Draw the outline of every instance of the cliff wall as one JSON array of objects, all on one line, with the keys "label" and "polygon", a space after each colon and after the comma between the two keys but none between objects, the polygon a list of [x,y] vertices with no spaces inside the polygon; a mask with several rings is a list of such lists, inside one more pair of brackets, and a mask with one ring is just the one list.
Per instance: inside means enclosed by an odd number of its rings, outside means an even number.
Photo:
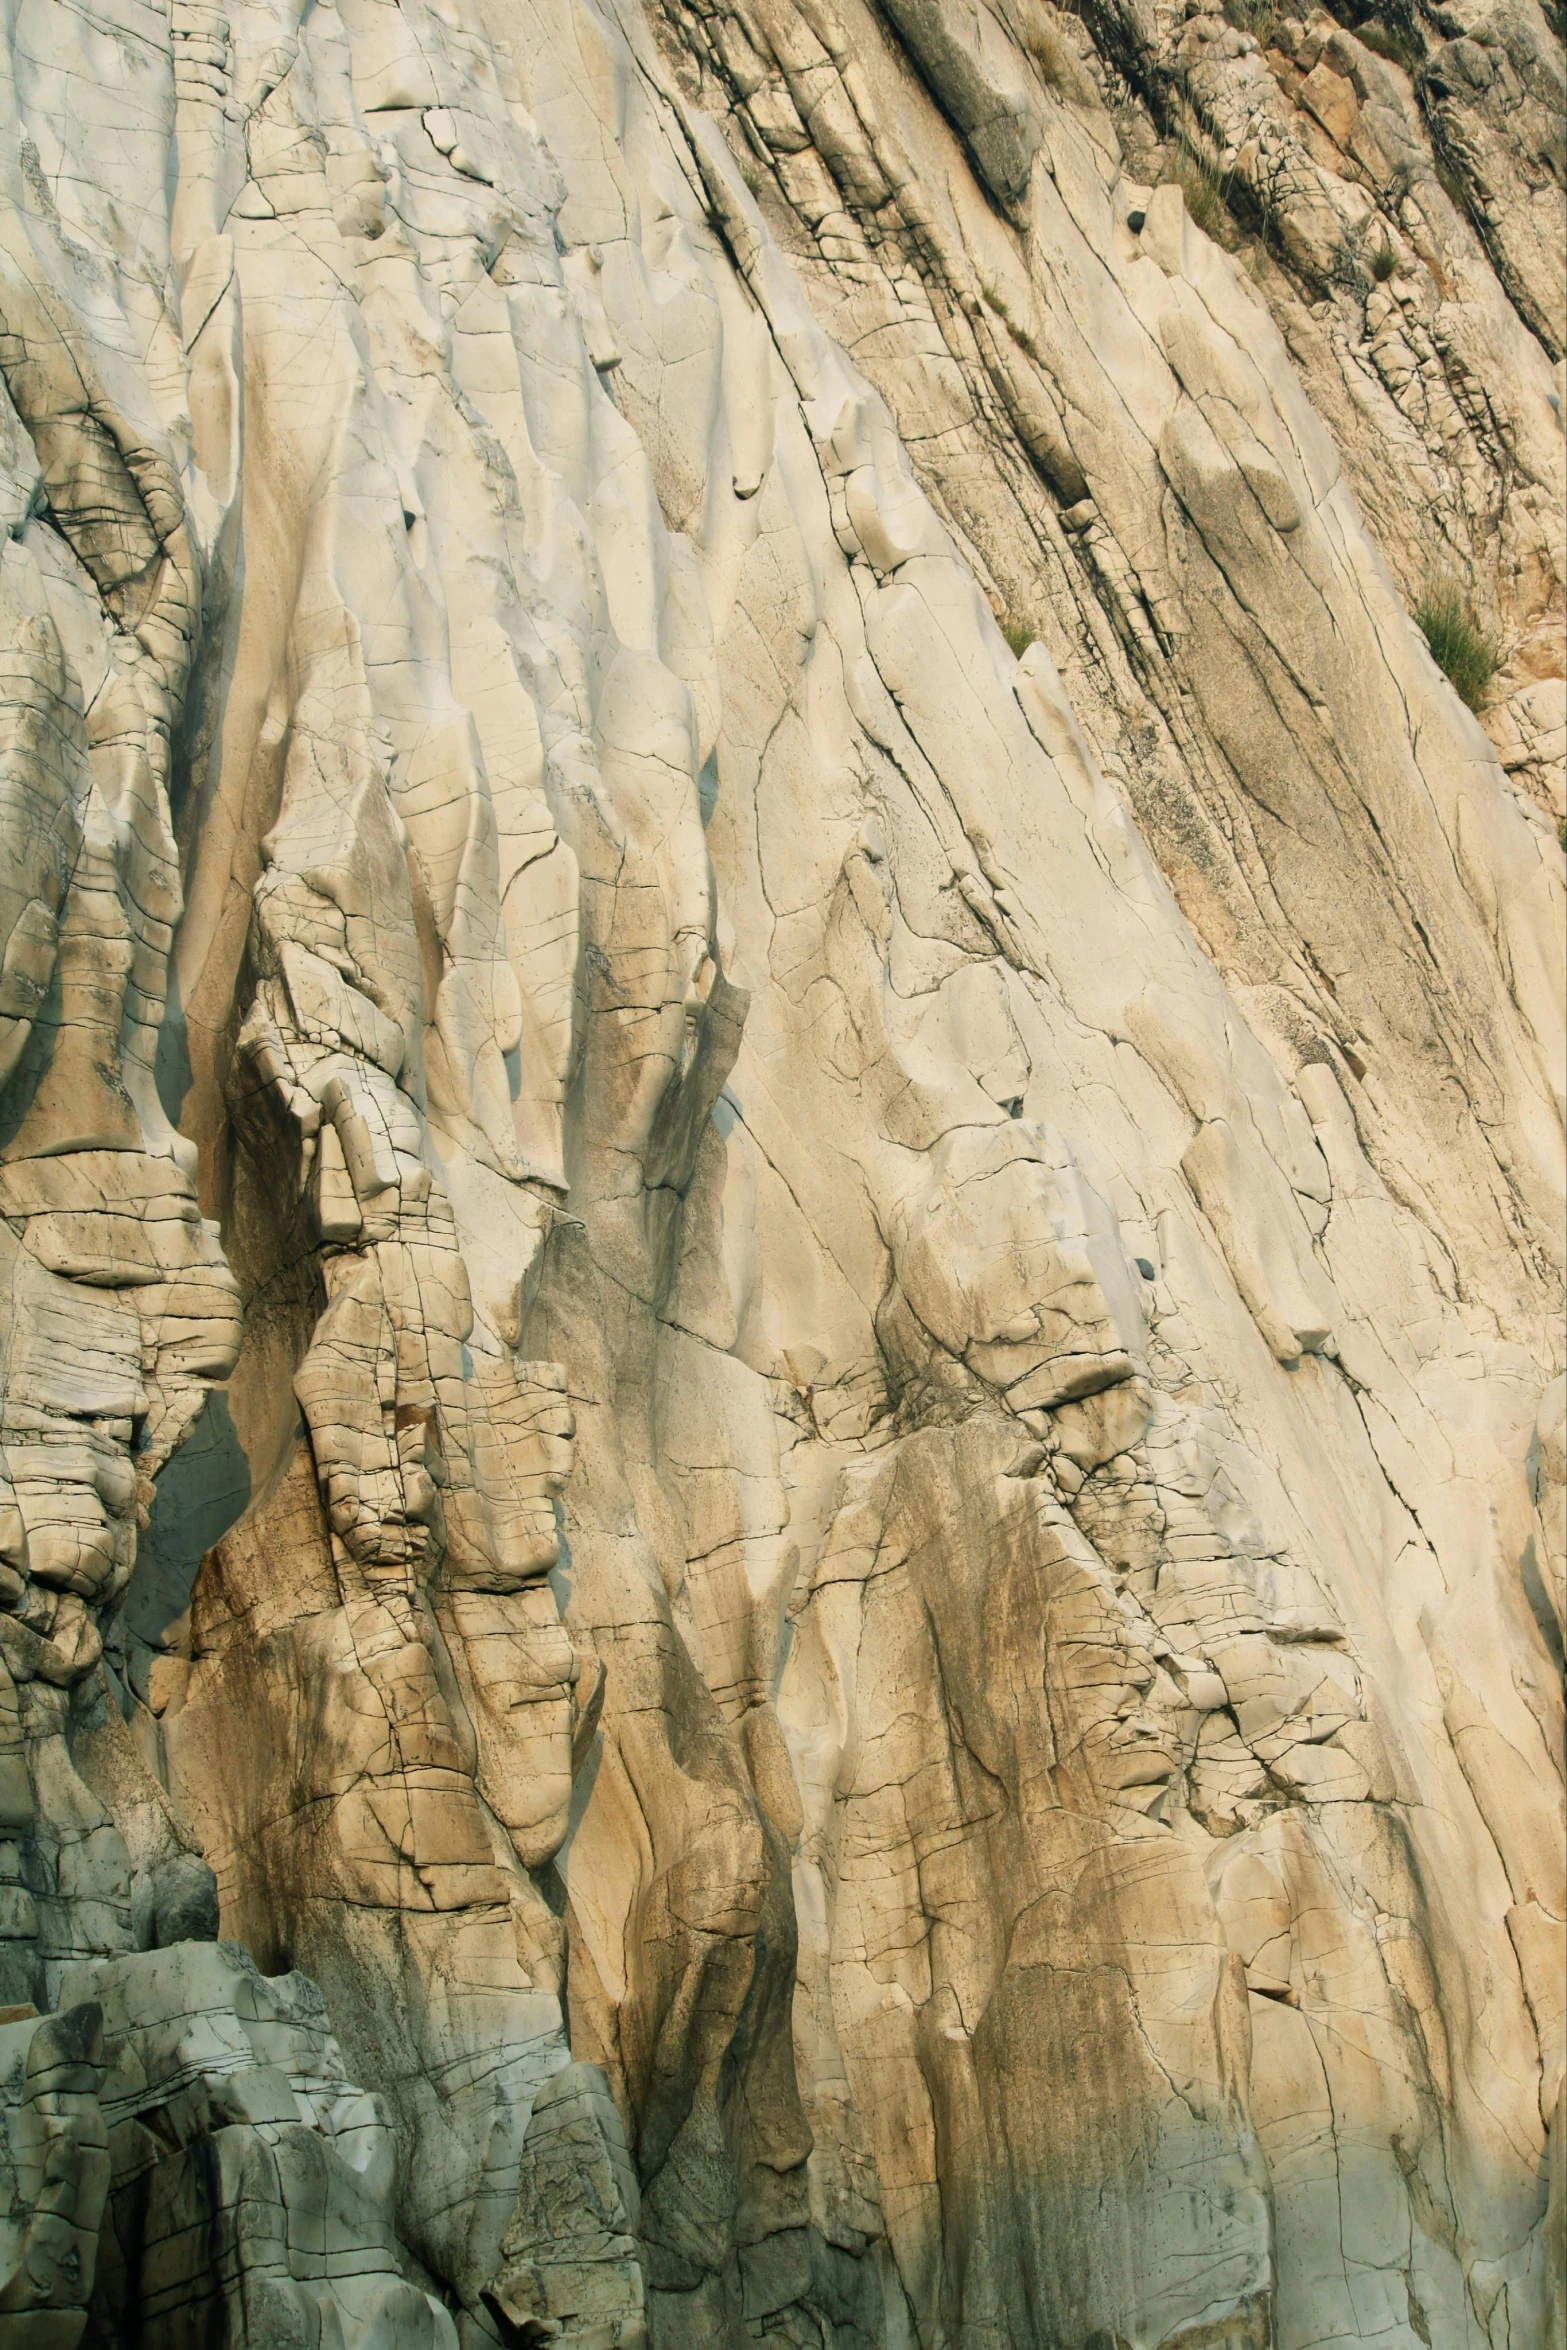
[{"label": "cliff wall", "polygon": [[1564,148],[1561,26],[1532,0],[1433,0],[1359,20],[1250,0],[878,0],[6,0],[0,70],[0,1990],[0,2343],[26,2346],[888,2350],[1539,2350],[1567,2339],[1563,1750]]}]

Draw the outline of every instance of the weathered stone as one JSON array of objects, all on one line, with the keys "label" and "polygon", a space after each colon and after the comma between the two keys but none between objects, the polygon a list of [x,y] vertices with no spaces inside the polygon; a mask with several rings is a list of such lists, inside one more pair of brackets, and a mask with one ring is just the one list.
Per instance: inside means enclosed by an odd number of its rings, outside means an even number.
[{"label": "weathered stone", "polygon": [[[1397,20],[1000,0],[655,0],[607,14],[584,0],[332,0],[282,16],[257,0],[25,0],[0,42],[0,2347],[811,2350],[1534,2350],[1567,2328],[1562,1663],[1567,1587],[1561,1340],[1564,722],[1560,51],[1534,0],[1456,0]],[[1410,617],[1429,589],[1474,606],[1473,716]]]}]

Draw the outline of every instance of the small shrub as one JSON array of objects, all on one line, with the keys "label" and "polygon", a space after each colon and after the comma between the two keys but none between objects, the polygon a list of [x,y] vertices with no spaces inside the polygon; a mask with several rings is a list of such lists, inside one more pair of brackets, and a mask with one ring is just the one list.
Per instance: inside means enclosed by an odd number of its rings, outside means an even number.
[{"label": "small shrub", "polygon": [[1418,39],[1409,27],[1396,21],[1391,23],[1372,17],[1354,27],[1355,36],[1368,50],[1397,66],[1413,79],[1423,63],[1423,50]]},{"label": "small shrub", "polygon": [[1398,264],[1396,254],[1385,233],[1380,243],[1371,253],[1369,265],[1373,279],[1379,284],[1384,284],[1395,274]]},{"label": "small shrub", "polygon": [[1461,219],[1468,219],[1470,201],[1465,186],[1454,170],[1442,158],[1436,157],[1434,166],[1436,179],[1442,190]]},{"label": "small shrub", "polygon": [[1433,656],[1465,703],[1478,712],[1503,656],[1500,640],[1483,627],[1468,596],[1456,580],[1446,575],[1427,582],[1414,615]]},{"label": "small shrub", "polygon": [[1003,636],[1014,657],[1020,660],[1030,645],[1037,641],[1037,632],[1026,624],[1004,616],[998,622]]},{"label": "small shrub", "polygon": [[1205,234],[1217,242],[1226,214],[1223,177],[1213,165],[1196,152],[1183,137],[1178,144],[1174,164],[1175,176],[1181,187],[1188,212],[1194,224]]},{"label": "small shrub", "polygon": [[1264,50],[1274,46],[1277,16],[1274,0],[1224,0],[1223,12],[1227,21],[1238,30],[1251,35]]}]

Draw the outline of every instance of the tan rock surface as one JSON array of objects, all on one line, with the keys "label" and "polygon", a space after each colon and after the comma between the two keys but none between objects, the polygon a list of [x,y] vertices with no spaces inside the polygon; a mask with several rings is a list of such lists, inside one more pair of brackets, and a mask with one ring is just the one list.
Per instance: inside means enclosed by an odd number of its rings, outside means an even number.
[{"label": "tan rock surface", "polygon": [[[1563,1676],[1564,467],[1562,43],[1535,0],[1428,0],[1404,13],[960,0],[228,0],[12,0],[0,72],[0,2346],[823,2350],[1561,2350],[1567,2338]],[[1491,663],[1465,707],[1410,613],[1452,597]]]}]

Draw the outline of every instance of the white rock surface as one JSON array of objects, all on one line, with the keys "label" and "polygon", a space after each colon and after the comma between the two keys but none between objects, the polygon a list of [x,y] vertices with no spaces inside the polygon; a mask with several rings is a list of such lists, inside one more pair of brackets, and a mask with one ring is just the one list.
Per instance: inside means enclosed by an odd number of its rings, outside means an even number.
[{"label": "white rock surface", "polygon": [[[1567,2339],[1563,1629],[1564,528],[1561,42],[1533,0],[1432,0],[1388,18],[1038,0],[314,0],[8,0],[0,52],[0,2015],[0,2346],[711,2349],[760,2340],[841,2350],[1561,2350]],[[1409,614],[1448,586],[1496,642],[1472,715]]]}]

